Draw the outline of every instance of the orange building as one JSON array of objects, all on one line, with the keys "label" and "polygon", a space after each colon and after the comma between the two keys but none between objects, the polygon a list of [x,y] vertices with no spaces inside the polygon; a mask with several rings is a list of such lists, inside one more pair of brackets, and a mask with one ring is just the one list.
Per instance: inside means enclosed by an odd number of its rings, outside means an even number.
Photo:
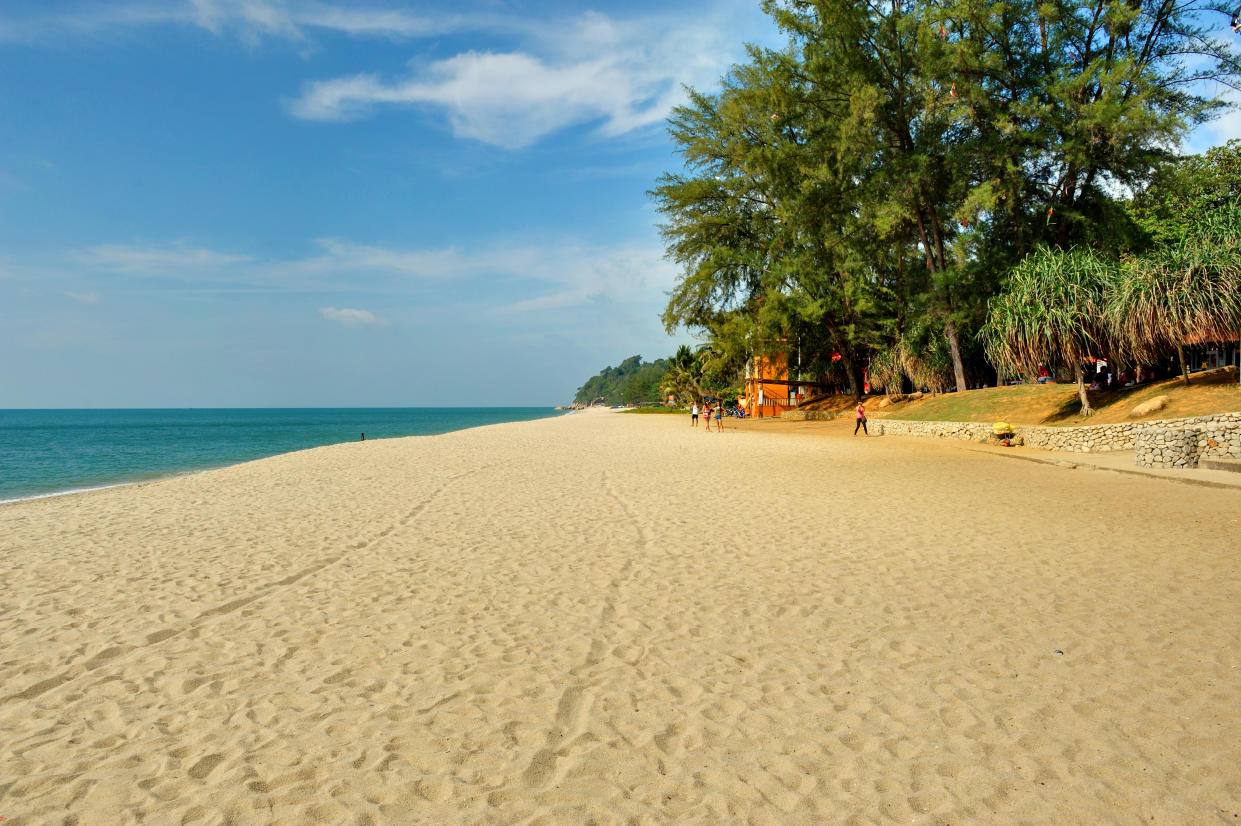
[{"label": "orange building", "polygon": [[746,363],[745,382],[745,396],[738,402],[745,410],[747,416],[779,416],[783,411],[795,408],[813,383],[790,381],[786,354],[781,353],[769,356],[754,356]]}]

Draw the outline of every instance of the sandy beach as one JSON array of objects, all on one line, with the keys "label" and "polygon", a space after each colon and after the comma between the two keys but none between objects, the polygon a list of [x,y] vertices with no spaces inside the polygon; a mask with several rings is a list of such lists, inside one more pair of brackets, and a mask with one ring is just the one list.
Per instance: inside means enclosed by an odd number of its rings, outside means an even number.
[{"label": "sandy beach", "polygon": [[1241,497],[1238,492],[1008,460],[929,440],[851,437],[846,424],[810,436],[759,427],[705,434],[682,417],[588,413],[436,436],[335,445],[171,480],[0,506],[0,816],[5,824],[191,824],[1130,823],[1241,823]]}]

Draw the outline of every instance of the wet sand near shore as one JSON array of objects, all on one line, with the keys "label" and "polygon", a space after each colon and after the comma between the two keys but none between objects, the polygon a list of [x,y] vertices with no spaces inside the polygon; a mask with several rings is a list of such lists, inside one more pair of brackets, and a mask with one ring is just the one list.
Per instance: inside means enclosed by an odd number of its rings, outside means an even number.
[{"label": "wet sand near shore", "polygon": [[852,421],[809,439],[795,424],[748,423],[707,435],[684,418],[592,412],[451,434],[337,445],[160,482],[0,506],[0,814],[5,824],[818,823],[1238,823],[1241,807],[1241,503],[1238,492],[1013,461],[927,440],[851,438]]}]

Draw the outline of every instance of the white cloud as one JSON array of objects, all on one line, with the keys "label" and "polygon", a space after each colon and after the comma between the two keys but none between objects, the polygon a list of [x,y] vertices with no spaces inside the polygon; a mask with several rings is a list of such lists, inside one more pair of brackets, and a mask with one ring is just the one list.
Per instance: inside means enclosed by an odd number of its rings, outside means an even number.
[{"label": "white cloud", "polygon": [[148,247],[118,244],[100,245],[81,250],[77,255],[78,261],[98,268],[117,272],[130,273],[177,274],[207,270],[216,270],[252,261],[251,256],[222,253],[202,248],[193,248],[180,241],[169,244]]},{"label": "white cloud", "polygon": [[37,41],[71,35],[92,35],[160,25],[190,27],[256,44],[275,39],[312,46],[316,32],[407,41],[454,33],[495,35],[508,42],[503,46],[465,51],[436,61],[412,60],[410,68],[394,76],[363,71],[307,82],[287,107],[294,117],[330,121],[364,118],[382,106],[427,107],[445,117],[456,136],[517,149],[568,126],[594,124],[601,135],[612,138],[662,122],[669,110],[683,100],[682,85],[711,86],[730,63],[741,57],[741,42],[774,32],[754,31],[755,4],[738,0],[622,19],[591,11],[568,19],[549,20],[477,11],[415,13],[401,8],[317,2],[313,0],[181,0],[162,3],[122,2],[84,6],[70,13],[0,20],[0,41]]},{"label": "white cloud", "polygon": [[424,278],[452,278],[466,273],[468,266],[463,260],[460,251],[454,248],[422,250],[402,250],[354,243],[335,238],[315,239],[315,244],[323,250],[323,254],[274,265],[274,270],[294,275],[359,271],[384,273]]},{"label": "white cloud", "polygon": [[340,6],[319,2],[281,2],[277,0],[181,0],[177,2],[118,2],[83,6],[73,12],[18,18],[0,19],[0,41],[34,42],[68,34],[95,36],[109,32],[148,26],[168,25],[197,27],[218,35],[234,35],[247,42],[256,43],[266,38],[306,41],[314,31],[333,32],[353,36],[373,36],[401,39],[434,35],[465,26],[467,21],[459,15],[423,15],[397,9],[377,7]]},{"label": "white cloud", "polygon": [[359,36],[365,35],[401,38],[423,37],[439,34],[465,26],[465,19],[455,15],[417,15],[396,9],[339,7],[316,3],[303,7],[291,15],[291,21],[294,25],[333,31]]},{"label": "white cloud", "polygon": [[[556,310],[595,302],[648,303],[671,287],[678,272],[656,241],[594,244],[571,238],[523,239],[497,239],[468,246],[406,248],[358,243],[338,238],[315,239],[317,253],[306,257],[268,260],[195,246],[182,242],[152,246],[100,245],[75,253],[73,259],[88,272],[100,270],[139,278],[144,289],[244,292],[367,294],[393,296],[411,292],[414,282],[473,282],[475,286],[452,287],[453,295],[474,294],[472,302],[477,308],[517,312]],[[99,299],[96,292],[64,290],[64,295],[87,304]],[[324,316],[344,322],[346,316],[329,314],[365,312],[324,307]],[[150,276],[171,276],[173,281],[151,281]],[[352,323],[380,323],[356,316]]]},{"label": "white cloud", "polygon": [[455,135],[509,148],[522,148],[551,133],[578,123],[602,121],[601,132],[614,136],[661,121],[680,98],[673,76],[637,77],[614,57],[554,65],[522,52],[505,54],[469,52],[436,63],[417,78],[388,84],[373,76],[362,75],[308,84],[301,97],[290,104],[290,111],[300,119],[345,120],[369,115],[378,104],[433,105],[445,111]]},{"label": "white cloud", "polygon": [[532,29],[532,42],[527,49],[503,52],[470,51],[415,69],[408,77],[386,80],[374,74],[360,74],[310,82],[288,108],[295,117],[317,120],[348,120],[367,116],[380,106],[424,106],[444,111],[456,135],[510,148],[524,147],[546,135],[572,125],[597,123],[599,134],[613,137],[658,123],[685,97],[681,86],[712,84],[734,54],[738,43],[724,30],[697,19],[653,18],[620,22],[594,12],[569,22]]},{"label": "white cloud", "polygon": [[678,271],[675,266],[665,260],[662,248],[652,244],[592,245],[565,241],[558,243],[497,248],[478,254],[478,265],[545,285],[530,291],[536,294],[502,308],[508,312],[532,312],[576,307],[599,301],[613,303],[647,303],[672,287]]},{"label": "white cloud", "polygon": [[367,325],[382,326],[389,322],[385,319],[377,317],[371,312],[366,310],[347,308],[336,308],[326,307],[319,310],[320,314],[325,318],[342,323],[347,326],[362,326]]},{"label": "white cloud", "polygon": [[662,248],[655,244],[592,245],[571,239],[547,240],[539,243],[499,240],[465,249],[457,247],[405,249],[358,244],[332,238],[315,240],[324,254],[261,266],[286,284],[330,289],[337,285],[364,292],[366,285],[355,276],[364,273],[398,279],[395,284],[385,280],[384,291],[401,290],[401,280],[474,280],[503,279],[525,282],[531,297],[503,307],[506,311],[522,312],[578,306],[597,300],[624,301],[642,300],[669,289],[676,279],[676,267],[664,260]]}]

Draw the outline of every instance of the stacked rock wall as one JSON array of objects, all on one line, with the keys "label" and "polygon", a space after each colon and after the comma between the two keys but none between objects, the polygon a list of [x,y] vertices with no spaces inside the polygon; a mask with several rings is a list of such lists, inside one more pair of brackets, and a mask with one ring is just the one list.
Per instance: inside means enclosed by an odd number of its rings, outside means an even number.
[{"label": "stacked rock wall", "polygon": [[1139,430],[1136,435],[1135,455],[1137,465],[1147,467],[1197,467],[1199,452],[1197,431],[1189,428],[1166,428],[1152,427]]},{"label": "stacked rock wall", "polygon": [[831,420],[837,418],[839,414],[835,411],[827,410],[789,410],[782,413],[780,419],[787,421],[812,421]]},{"label": "stacked rock wall", "polygon": [[[1175,448],[1168,448],[1168,438],[1163,439],[1164,450],[1136,452],[1138,464],[1150,467],[1196,467],[1199,456],[1241,458],[1241,413],[1227,413],[1203,417],[1069,427],[1015,426],[1013,432],[1029,446],[1047,450],[1088,453],[1135,449],[1140,443],[1149,446],[1156,437],[1149,433],[1185,431],[1177,444],[1193,445],[1192,455],[1178,455]],[[872,431],[889,434],[960,439],[978,441],[987,439],[992,433],[990,425],[983,423],[885,420],[872,424]],[[1166,453],[1169,458],[1159,458]]]}]

